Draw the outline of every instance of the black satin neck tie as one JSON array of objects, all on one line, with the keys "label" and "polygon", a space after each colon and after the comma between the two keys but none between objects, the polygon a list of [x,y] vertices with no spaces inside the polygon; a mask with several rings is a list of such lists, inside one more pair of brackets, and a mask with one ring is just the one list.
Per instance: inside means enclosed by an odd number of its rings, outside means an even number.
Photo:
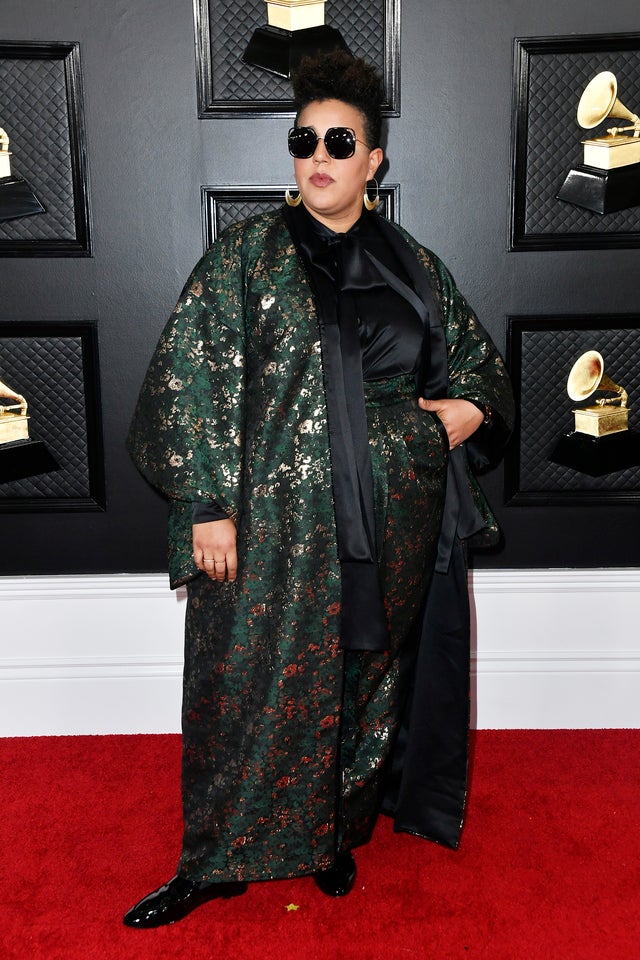
[{"label": "black satin neck tie", "polygon": [[302,256],[307,263],[319,313],[332,465],[332,478],[342,590],[340,645],[343,649],[381,651],[389,648],[389,634],[379,574],[372,477],[363,386],[361,348],[358,327],[356,292],[384,287],[385,282],[366,255],[357,227],[346,234],[335,234],[307,214],[287,209]]},{"label": "black satin neck tie", "polygon": [[315,226],[310,236],[304,239],[301,244],[307,256],[315,268],[323,272],[335,285],[340,292],[369,291],[385,287],[386,282],[366,252],[365,241],[358,222],[348,233],[333,233],[319,224]]},{"label": "black satin neck tie", "polygon": [[356,292],[369,291],[385,287],[386,282],[367,254],[361,238],[356,234],[347,233],[338,235],[325,241],[328,253],[334,257],[336,266],[336,283],[341,292]]}]

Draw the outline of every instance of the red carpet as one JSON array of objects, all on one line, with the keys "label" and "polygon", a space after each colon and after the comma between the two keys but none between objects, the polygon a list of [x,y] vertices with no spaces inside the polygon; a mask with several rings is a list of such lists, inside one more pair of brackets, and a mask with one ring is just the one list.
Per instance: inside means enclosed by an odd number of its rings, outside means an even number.
[{"label": "red carpet", "polygon": [[173,736],[0,739],[2,887],[0,891],[0,957],[24,960],[218,960],[413,960],[632,960],[640,955],[640,731],[483,731],[476,734],[468,821],[458,853],[392,831],[387,820],[381,820],[371,845],[358,852],[358,879],[352,895],[336,902],[323,896],[310,879],[254,884],[243,898],[207,904],[175,926],[147,932],[122,927],[121,916],[137,899],[171,877],[179,846],[179,739]]}]

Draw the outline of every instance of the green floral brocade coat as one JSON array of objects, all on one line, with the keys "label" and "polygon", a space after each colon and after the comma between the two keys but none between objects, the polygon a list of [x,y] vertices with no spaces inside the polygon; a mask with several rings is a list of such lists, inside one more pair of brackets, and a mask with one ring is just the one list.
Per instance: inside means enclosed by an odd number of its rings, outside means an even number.
[{"label": "green floral brocade coat", "polygon": [[[196,266],[160,339],[145,379],[127,445],[140,472],[170,500],[169,547],[171,586],[188,583],[183,716],[185,828],[180,872],[213,879],[262,879],[306,874],[330,865],[346,830],[341,797],[355,794],[388,753],[397,667],[394,654],[364,654],[358,668],[365,678],[352,702],[367,722],[342,715],[345,684],[353,686],[353,676],[345,676],[345,653],[339,649],[340,586],[321,342],[316,308],[304,269],[280,211],[230,227]],[[441,310],[448,350],[449,394],[491,405],[509,421],[512,395],[500,358],[439,259],[399,230],[425,270]],[[192,502],[214,499],[237,521],[240,576],[234,584],[210,582],[193,564],[191,532]],[[432,568],[441,519],[446,452],[431,416],[414,413],[427,423],[425,437],[432,480],[425,485],[432,508],[421,550],[426,584]],[[405,436],[400,459],[389,473],[387,498],[403,499],[400,490],[415,468],[409,437]],[[347,769],[342,754],[347,725],[356,730],[353,751],[366,747],[360,760]],[[469,480],[490,540],[497,528],[471,472]],[[367,838],[374,809],[358,809],[351,845]],[[412,539],[412,523],[398,530],[398,552]],[[375,478],[378,452],[371,446]]]}]

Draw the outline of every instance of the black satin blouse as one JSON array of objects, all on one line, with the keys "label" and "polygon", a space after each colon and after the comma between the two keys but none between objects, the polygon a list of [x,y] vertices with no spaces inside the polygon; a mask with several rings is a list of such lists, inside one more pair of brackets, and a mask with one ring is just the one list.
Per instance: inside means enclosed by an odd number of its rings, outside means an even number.
[{"label": "black satin blouse", "polygon": [[[423,339],[423,324],[410,302],[389,286],[368,259],[363,261],[362,250],[367,250],[408,287],[410,282],[404,269],[375,227],[372,218],[379,214],[364,212],[355,225],[345,234],[336,234],[304,210],[304,215],[312,229],[306,233],[305,243],[312,265],[330,274],[340,288],[352,291],[354,296],[362,355],[363,380],[372,381],[405,374],[416,374],[420,363]],[[331,256],[331,250],[345,243],[348,251],[339,265],[337,256]]]}]

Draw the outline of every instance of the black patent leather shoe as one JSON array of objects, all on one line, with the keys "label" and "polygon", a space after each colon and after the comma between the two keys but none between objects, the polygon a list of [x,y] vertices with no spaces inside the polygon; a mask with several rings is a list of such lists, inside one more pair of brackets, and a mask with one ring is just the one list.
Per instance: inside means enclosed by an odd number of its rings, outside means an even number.
[{"label": "black patent leather shoe", "polygon": [[333,866],[327,869],[314,874],[314,880],[319,889],[328,896],[339,897],[349,894],[353,888],[356,877],[356,863],[350,851],[339,853]]},{"label": "black patent leather shoe", "polygon": [[247,882],[195,882],[178,875],[161,887],[144,898],[125,914],[122,922],[128,927],[151,928],[174,923],[182,919],[199,906],[215,898],[227,899],[244,893],[247,888]]}]

